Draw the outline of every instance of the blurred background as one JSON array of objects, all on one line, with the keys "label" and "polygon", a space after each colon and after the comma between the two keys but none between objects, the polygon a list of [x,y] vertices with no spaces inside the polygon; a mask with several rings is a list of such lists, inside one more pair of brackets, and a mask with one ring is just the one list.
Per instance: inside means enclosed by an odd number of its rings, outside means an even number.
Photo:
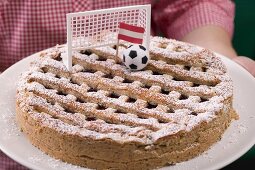
[{"label": "blurred background", "polygon": [[234,47],[238,53],[240,55],[249,57],[253,59],[255,59],[255,0],[235,0],[236,8],[235,24],[235,28],[233,42]]}]

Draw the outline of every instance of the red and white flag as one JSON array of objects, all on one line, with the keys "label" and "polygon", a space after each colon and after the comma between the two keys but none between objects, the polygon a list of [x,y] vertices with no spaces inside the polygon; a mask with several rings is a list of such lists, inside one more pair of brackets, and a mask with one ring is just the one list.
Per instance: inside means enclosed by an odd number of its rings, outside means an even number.
[{"label": "red and white flag", "polygon": [[132,43],[141,44],[143,43],[143,38],[145,30],[143,27],[140,27],[131,25],[121,22],[119,24],[119,30],[118,39],[124,40]]}]

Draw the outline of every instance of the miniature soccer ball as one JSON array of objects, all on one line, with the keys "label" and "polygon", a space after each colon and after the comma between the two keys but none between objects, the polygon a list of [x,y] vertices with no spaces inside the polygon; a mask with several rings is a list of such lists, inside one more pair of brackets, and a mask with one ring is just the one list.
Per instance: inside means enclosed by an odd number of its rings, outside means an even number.
[{"label": "miniature soccer ball", "polygon": [[130,45],[123,53],[123,62],[127,68],[129,68],[131,70],[140,70],[144,68],[148,63],[149,59],[149,53],[144,46],[137,44],[133,45]]}]

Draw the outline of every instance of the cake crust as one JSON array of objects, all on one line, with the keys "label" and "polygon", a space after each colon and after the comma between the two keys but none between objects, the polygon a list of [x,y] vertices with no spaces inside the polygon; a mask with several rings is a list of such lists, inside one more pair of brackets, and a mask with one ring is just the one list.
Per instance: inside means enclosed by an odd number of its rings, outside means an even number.
[{"label": "cake crust", "polygon": [[[219,58],[209,51],[186,43],[159,37],[152,37],[151,42],[150,53],[151,59],[148,65],[143,71],[131,72],[122,65],[120,59],[115,57],[115,47],[102,47],[94,49],[73,52],[73,68],[71,72],[66,69],[61,59],[65,54],[65,46],[59,46],[43,51],[31,65],[30,70],[23,74],[20,80],[17,92],[16,109],[17,122],[32,144],[51,156],[69,163],[95,169],[152,169],[188,160],[209,149],[214,143],[218,141],[236,114],[232,108],[233,88],[232,81],[226,73],[226,68]],[[121,44],[120,56],[123,50],[130,44]]]}]

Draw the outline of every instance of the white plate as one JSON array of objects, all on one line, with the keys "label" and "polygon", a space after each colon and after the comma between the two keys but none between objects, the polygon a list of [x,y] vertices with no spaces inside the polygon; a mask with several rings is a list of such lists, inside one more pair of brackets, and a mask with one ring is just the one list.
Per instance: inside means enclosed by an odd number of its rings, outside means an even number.
[{"label": "white plate", "polygon": [[[255,94],[255,80],[247,71],[237,64],[230,60],[222,56],[223,61],[227,65],[228,71],[234,82],[234,107],[240,115],[240,119],[238,121],[234,121],[224,134],[222,140],[213,145],[210,150],[195,158],[188,161],[164,168],[161,169],[174,169],[172,170],[181,169],[219,169],[229,164],[239,158],[251,148],[255,143],[255,118],[254,114],[255,106],[254,100]],[[43,153],[32,145],[29,142],[21,132],[20,132],[15,123],[15,99],[16,83],[21,72],[25,71],[28,67],[31,60],[33,60],[33,56],[22,60],[8,69],[0,75],[0,149],[10,157],[26,167],[37,170],[59,170],[72,169],[76,170],[85,168],[74,166],[55,159]]]}]

